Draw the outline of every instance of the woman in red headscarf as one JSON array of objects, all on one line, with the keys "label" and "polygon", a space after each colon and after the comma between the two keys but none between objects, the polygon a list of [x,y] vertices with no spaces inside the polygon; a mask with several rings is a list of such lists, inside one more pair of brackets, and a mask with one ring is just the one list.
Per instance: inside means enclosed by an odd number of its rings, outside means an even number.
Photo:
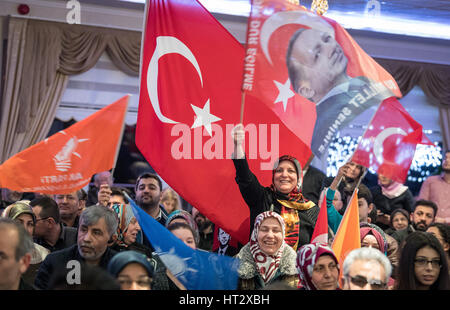
[{"label": "woman in red headscarf", "polygon": [[312,202],[304,198],[301,192],[302,178],[303,174],[301,166],[296,158],[288,155],[281,156],[275,164],[273,170],[272,183],[268,188],[261,185],[254,174],[250,171],[242,145],[245,134],[242,123],[233,128],[234,149],[233,162],[236,169],[236,181],[239,187],[241,193],[250,210],[250,222],[254,223],[257,215],[265,211],[273,211],[281,215],[286,224],[286,231],[285,242],[295,250],[299,247],[310,242],[319,211],[319,207]]},{"label": "woman in red headscarf", "polygon": [[338,260],[331,248],[326,244],[314,243],[312,244],[307,244],[299,248],[297,255],[297,267],[300,281],[301,289],[306,290],[334,290],[338,289],[339,273],[339,265]]}]

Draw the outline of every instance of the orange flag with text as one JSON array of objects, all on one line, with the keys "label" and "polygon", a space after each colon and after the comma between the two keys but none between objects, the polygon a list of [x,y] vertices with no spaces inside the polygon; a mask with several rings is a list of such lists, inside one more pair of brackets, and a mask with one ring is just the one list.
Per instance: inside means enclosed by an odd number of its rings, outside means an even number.
[{"label": "orange flag with text", "polygon": [[358,199],[357,193],[358,189],[356,189],[353,194],[348,207],[347,208],[342,219],[332,244],[332,249],[338,259],[342,271],[343,264],[344,260],[348,253],[353,250],[361,247],[359,214]]},{"label": "orange flag with text", "polygon": [[86,118],[40,142],[24,150],[5,161],[0,167],[0,187],[22,192],[37,192],[45,194],[64,194],[73,192],[87,185],[93,174],[111,169],[115,164],[116,156],[120,145],[125,117],[128,105],[129,95],[127,95]]}]

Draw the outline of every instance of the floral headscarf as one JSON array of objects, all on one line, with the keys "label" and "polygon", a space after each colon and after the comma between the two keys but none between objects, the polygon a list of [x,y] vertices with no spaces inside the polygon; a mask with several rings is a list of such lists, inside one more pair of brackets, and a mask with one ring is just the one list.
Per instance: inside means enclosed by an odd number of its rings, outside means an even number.
[{"label": "floral headscarf", "polygon": [[117,215],[119,220],[118,227],[116,232],[117,238],[117,242],[118,244],[123,246],[127,246],[124,241],[124,235],[127,230],[130,223],[133,218],[135,218],[134,214],[130,205],[126,204],[112,204],[111,208]]},{"label": "floral headscarf", "polygon": [[318,243],[314,243],[312,244],[307,244],[300,247],[297,253],[297,268],[299,275],[301,285],[308,290],[318,290],[315,286],[312,281],[312,275],[314,267],[318,259],[323,255],[329,255],[333,258],[336,263],[339,273],[339,266],[338,261],[334,253],[330,247],[326,244]]},{"label": "floral headscarf", "polygon": [[[275,275],[279,267],[283,251],[286,244],[284,241],[285,233],[285,226],[283,218],[277,213],[272,211],[267,211],[258,215],[255,220],[255,223],[250,242],[250,251],[257,266],[259,274],[260,274],[265,284],[268,284]],[[275,255],[268,255],[262,251],[257,240],[258,238],[259,230],[263,221],[266,219],[271,217],[276,218],[281,225],[282,233],[282,243],[280,247]]]},{"label": "floral headscarf", "polygon": [[187,223],[192,229],[194,233],[194,237],[196,245],[198,245],[200,240],[200,238],[197,225],[192,215],[188,212],[184,210],[174,210],[168,217],[165,225],[167,229],[174,219],[180,218],[184,219]]}]

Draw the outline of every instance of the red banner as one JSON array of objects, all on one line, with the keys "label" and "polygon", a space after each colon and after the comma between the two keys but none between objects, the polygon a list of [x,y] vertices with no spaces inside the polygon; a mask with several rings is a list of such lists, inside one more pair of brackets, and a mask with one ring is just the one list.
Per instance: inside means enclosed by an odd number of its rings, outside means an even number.
[{"label": "red banner", "polygon": [[248,97],[254,97],[265,103],[296,136],[309,146],[314,154],[321,157],[334,137],[337,131],[344,128],[358,115],[379,104],[385,99],[393,95],[402,97],[398,87],[393,77],[363,51],[347,32],[337,22],[308,11],[285,0],[254,0],[248,24],[247,40],[243,87]]},{"label": "red banner", "polygon": [[[250,234],[249,211],[235,181],[236,172],[231,158],[234,148],[230,130],[240,121],[242,70],[245,51],[241,44],[204,8],[196,0],[148,0],[146,25],[142,43],[143,50],[142,59],[140,98],[136,134],[136,144],[155,171],[182,197],[218,226],[227,231],[236,241],[246,245]],[[254,99],[245,100],[245,126],[248,133],[246,152],[250,167],[262,184],[270,185],[272,164],[281,154],[288,153],[299,158],[303,165],[311,153],[309,149],[281,123],[276,115],[262,103]]]}]

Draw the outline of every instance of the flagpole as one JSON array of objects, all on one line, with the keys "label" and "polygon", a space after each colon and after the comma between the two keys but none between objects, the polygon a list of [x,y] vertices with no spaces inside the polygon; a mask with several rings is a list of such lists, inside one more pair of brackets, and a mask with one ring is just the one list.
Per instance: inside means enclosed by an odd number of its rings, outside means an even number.
[{"label": "flagpole", "polygon": [[240,119],[240,123],[243,124],[244,113],[245,99],[245,91],[242,90],[241,102]]}]

